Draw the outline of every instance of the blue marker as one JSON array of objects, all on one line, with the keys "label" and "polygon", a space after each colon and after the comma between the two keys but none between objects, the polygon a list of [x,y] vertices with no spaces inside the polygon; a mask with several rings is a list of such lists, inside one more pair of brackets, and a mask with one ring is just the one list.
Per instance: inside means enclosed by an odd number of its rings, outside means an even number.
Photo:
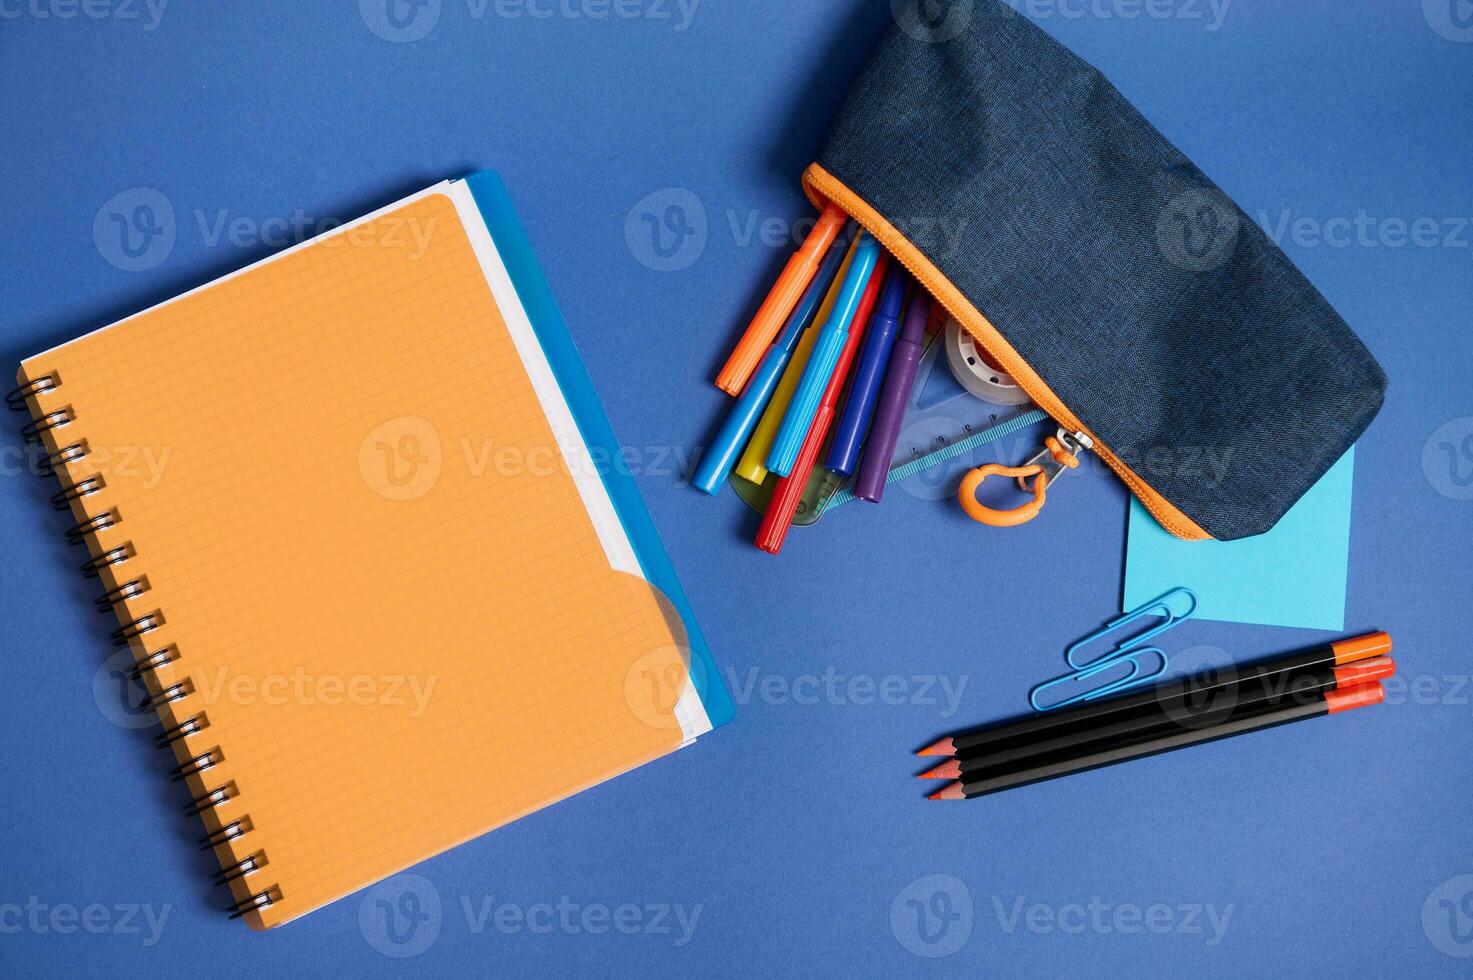
[{"label": "blue marker", "polygon": [[842,476],[851,476],[855,469],[895,341],[906,293],[908,278],[904,267],[897,263],[891,267],[886,280],[879,309],[869,325],[860,361],[852,382],[845,410],[834,436],[826,466],[831,471]]},{"label": "blue marker", "polygon": [[822,328],[811,356],[774,440],[767,463],[767,470],[783,477],[788,476],[794,466],[848,337],[856,312],[881,253],[880,246],[872,236],[865,232],[859,241],[846,279],[829,318]]},{"label": "blue marker", "polygon": [[692,481],[694,487],[714,496],[726,481],[736,461],[776,389],[800,337],[814,319],[848,249],[848,235],[842,235],[836,242],[777,340],[770,348],[702,459]]}]

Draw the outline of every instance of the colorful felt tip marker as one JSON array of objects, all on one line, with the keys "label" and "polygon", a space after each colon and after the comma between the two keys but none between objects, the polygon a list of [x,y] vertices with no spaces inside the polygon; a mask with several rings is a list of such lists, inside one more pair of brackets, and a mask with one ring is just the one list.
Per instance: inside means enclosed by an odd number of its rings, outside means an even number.
[{"label": "colorful felt tip marker", "polygon": [[738,456],[742,451],[779,383],[782,374],[801,335],[811,324],[847,250],[842,242],[836,241],[776,342],[772,346],[745,388],[704,456],[692,480],[693,486],[708,494],[715,494],[726,481]]},{"label": "colorful felt tip marker", "polygon": [[840,208],[831,204],[824,210],[800,249],[791,259],[718,376],[716,385],[733,396],[743,391],[755,369],[816,274],[823,257],[835,240],[848,217]]},{"label": "colorful felt tip marker", "polygon": [[736,475],[752,483],[760,485],[767,481],[768,473],[765,465],[774,439],[811,354],[821,325],[827,321],[848,274],[859,241],[857,235],[849,238],[849,248],[836,276],[832,282],[814,321],[803,333],[773,394],[734,470]]},{"label": "colorful felt tip marker", "polygon": [[774,441],[767,463],[767,470],[785,477],[791,472],[805,438],[811,427],[821,400],[854,327],[855,315],[883,251],[874,238],[865,232],[861,237],[845,283],[828,321],[824,324]]},{"label": "colorful felt tip marker", "polygon": [[926,326],[931,312],[931,301],[925,290],[918,286],[912,292],[901,332],[892,353],[882,392],[878,401],[855,487],[855,497],[878,504],[883,494],[907,405],[910,400],[923,350]]},{"label": "colorful felt tip marker", "polygon": [[895,262],[891,267],[885,281],[878,311],[867,329],[866,339],[851,385],[846,405],[835,432],[826,465],[828,470],[842,476],[852,476],[856,467],[895,341],[910,278],[902,266]]},{"label": "colorful felt tip marker", "polygon": [[780,552],[835,414],[838,399],[850,366],[861,344],[869,318],[877,300],[880,286],[890,259],[887,253],[879,258],[874,277],[866,288],[855,318],[856,325],[848,337],[822,398],[812,426],[806,434],[791,474],[779,481],[761,523],[755,542],[760,549],[775,555]]}]

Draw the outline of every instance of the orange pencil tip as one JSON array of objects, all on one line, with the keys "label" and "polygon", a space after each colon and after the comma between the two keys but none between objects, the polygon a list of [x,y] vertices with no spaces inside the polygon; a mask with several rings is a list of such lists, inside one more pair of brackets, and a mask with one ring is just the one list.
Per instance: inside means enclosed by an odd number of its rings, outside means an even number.
[{"label": "orange pencil tip", "polygon": [[952,759],[918,776],[918,778],[927,779],[947,779],[954,780],[961,777],[961,765],[959,760]]},{"label": "orange pencil tip", "polygon": [[965,793],[961,783],[952,783],[940,791],[931,795],[928,799],[935,800],[953,800],[965,798]]},{"label": "orange pencil tip", "polygon": [[915,753],[920,756],[946,756],[953,755],[955,751],[953,739],[949,736]]}]

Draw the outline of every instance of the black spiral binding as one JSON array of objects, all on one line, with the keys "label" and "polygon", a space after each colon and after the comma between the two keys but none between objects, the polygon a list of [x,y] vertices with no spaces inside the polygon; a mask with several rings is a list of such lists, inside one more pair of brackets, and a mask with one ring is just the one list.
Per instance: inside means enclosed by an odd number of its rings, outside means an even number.
[{"label": "black spiral binding", "polygon": [[[65,467],[86,457],[91,450],[86,438],[69,440],[61,431],[78,420],[73,406],[33,412],[33,420],[21,429],[25,442],[45,446],[48,435],[56,449],[41,459],[38,467],[43,476],[60,475]],[[124,604],[150,590],[147,576],[139,575],[117,585],[96,601],[101,612],[116,612],[122,625],[112,633],[113,642],[122,648],[148,642],[149,635],[164,625],[166,616],[159,609],[130,620]],[[70,544],[97,543],[96,534],[119,526],[124,519],[116,508],[84,517],[65,533]],[[51,372],[20,386],[5,396],[5,404],[13,410],[26,411],[38,397],[55,391],[63,384],[59,375]],[[102,491],[108,485],[101,474],[94,474],[64,485],[51,499],[56,510],[69,510],[73,504]],[[100,579],[103,569],[123,565],[137,557],[131,541],[97,552],[81,568],[87,577]],[[225,760],[222,750],[217,746],[191,755],[169,772],[174,782],[205,774]],[[195,687],[188,677],[167,685],[155,682],[141,708],[158,710],[194,695]],[[169,749],[209,728],[207,716],[202,711],[185,718],[155,737],[156,745]],[[281,890],[274,884],[249,893],[227,909],[231,920],[266,909],[283,900]],[[201,850],[212,850],[244,838],[255,828],[249,815],[240,815],[201,839]],[[178,647],[172,644],[153,649],[134,661],[129,678],[142,681],[159,669],[180,659]],[[258,872],[270,864],[264,851],[259,850],[227,866],[214,876],[215,883],[229,886]],[[189,816],[200,816],[240,796],[235,781],[229,781],[192,800],[184,809]]]}]

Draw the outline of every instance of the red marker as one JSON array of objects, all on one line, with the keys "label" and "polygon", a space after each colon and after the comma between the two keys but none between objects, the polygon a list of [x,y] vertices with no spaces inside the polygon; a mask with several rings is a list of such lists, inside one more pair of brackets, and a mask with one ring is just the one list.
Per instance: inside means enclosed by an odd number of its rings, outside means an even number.
[{"label": "red marker", "polygon": [[780,552],[821,449],[836,415],[838,401],[854,358],[863,340],[891,259],[889,253],[882,253],[856,310],[853,326],[842,350],[813,422],[794,465],[788,476],[781,479],[765,514],[756,538],[756,544],[761,549],[775,555]]}]

